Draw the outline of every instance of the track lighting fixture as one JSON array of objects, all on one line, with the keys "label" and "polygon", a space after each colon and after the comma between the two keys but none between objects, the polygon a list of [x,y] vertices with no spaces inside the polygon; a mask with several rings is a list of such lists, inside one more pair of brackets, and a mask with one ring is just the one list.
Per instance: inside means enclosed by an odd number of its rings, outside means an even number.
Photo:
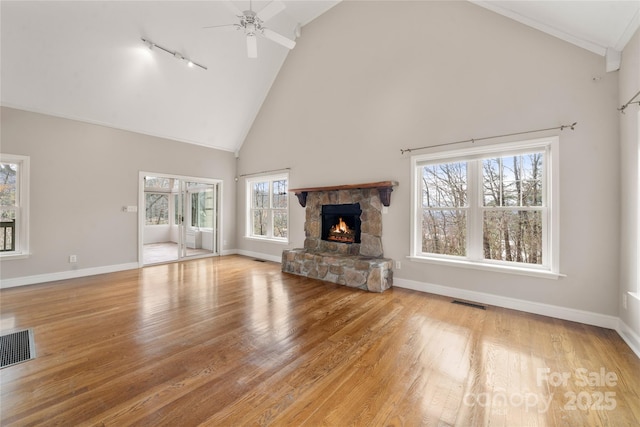
[{"label": "track lighting fixture", "polygon": [[195,66],[199,67],[207,71],[207,67],[196,62],[186,57],[180,53],[169,49],[159,45],[145,38],[140,38],[150,50],[157,48],[173,56],[177,59],[186,63],[191,68]]}]

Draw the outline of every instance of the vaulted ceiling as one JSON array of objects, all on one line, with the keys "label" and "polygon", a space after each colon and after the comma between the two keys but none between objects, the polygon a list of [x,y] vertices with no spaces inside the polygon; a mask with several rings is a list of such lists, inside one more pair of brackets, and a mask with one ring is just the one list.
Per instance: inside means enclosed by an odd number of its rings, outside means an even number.
[{"label": "vaulted ceiling", "polygon": [[[241,31],[221,31],[204,27],[237,23],[236,10],[252,9],[258,13],[270,3],[266,1],[176,1],[4,1],[0,2],[1,26],[1,105],[54,115],[231,151],[239,150],[288,53],[288,49],[265,38],[258,38],[258,59],[247,58],[245,37]],[[548,33],[607,58],[607,65],[611,68],[609,57],[615,58],[640,25],[640,1],[473,1],[478,5]],[[265,26],[290,39],[300,35],[296,49],[304,49],[304,26],[337,4],[341,0],[284,0],[285,9],[266,22]],[[187,58],[205,67],[190,67],[178,57]],[[148,40],[177,55],[158,48],[151,49],[141,39]]]},{"label": "vaulted ceiling", "polygon": [[[220,31],[203,27],[239,22],[226,1],[1,1],[2,104],[206,146],[234,151],[240,147],[288,52],[287,48],[264,38],[258,39],[258,59],[247,58],[245,39],[240,31]],[[286,9],[266,22],[267,27],[293,40],[296,26],[306,24],[334,5],[336,1],[285,1]],[[142,37],[208,68],[191,67],[158,48],[149,50]],[[253,1],[251,7],[258,12],[267,5],[268,1]],[[233,5],[242,10],[249,9],[249,1],[234,1]]]},{"label": "vaulted ceiling", "polygon": [[508,1],[481,0],[472,2],[491,10],[543,31],[595,53],[604,56],[608,48],[620,52],[640,25],[640,1],[636,0],[626,1],[607,0],[603,1]]}]

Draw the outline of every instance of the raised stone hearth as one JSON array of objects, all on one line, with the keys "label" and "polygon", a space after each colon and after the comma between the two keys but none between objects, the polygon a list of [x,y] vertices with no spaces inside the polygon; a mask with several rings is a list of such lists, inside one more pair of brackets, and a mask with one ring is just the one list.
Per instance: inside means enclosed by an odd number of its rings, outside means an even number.
[{"label": "raised stone hearth", "polygon": [[392,286],[392,259],[366,257],[357,255],[351,255],[310,251],[306,249],[293,249],[283,251],[282,267],[283,271],[307,277],[314,278],[374,292],[382,292]]},{"label": "raised stone hearth", "polygon": [[[397,182],[386,181],[381,183],[299,189],[294,191],[301,205],[306,208],[304,248],[283,251],[282,260],[282,271],[323,280],[375,292],[381,292],[391,287],[393,281],[392,260],[384,258],[382,243],[382,207],[389,206],[391,189]],[[360,243],[345,243],[321,240],[321,214],[323,205],[354,204],[358,203],[362,212],[360,216],[361,228]]]}]

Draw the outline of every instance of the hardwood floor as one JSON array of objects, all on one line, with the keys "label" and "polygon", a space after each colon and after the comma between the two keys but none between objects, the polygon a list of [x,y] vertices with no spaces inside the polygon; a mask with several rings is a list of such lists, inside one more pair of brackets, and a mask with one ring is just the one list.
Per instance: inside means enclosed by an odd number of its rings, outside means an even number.
[{"label": "hardwood floor", "polygon": [[237,256],[203,259],[0,291],[0,314],[2,331],[33,327],[38,358],[0,370],[0,425],[57,425],[238,426],[242,425],[483,426],[636,426],[640,424],[640,361],[614,331],[495,307],[484,310],[451,303],[449,298],[397,288],[378,295],[280,272],[280,265]]}]

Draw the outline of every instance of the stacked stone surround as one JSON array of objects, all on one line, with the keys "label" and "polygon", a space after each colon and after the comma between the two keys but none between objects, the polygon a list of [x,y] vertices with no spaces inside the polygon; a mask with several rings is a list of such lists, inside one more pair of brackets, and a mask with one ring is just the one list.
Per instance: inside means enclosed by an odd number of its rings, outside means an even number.
[{"label": "stacked stone surround", "polygon": [[307,277],[314,278],[373,292],[382,292],[392,286],[392,259],[366,257],[355,255],[349,255],[325,252],[316,252],[301,248],[283,251],[282,262],[282,271]]},{"label": "stacked stone surround", "polygon": [[[391,287],[393,279],[392,260],[383,257],[382,236],[382,206],[378,190],[373,188],[359,189],[335,190],[309,192],[306,199],[305,240],[303,248],[282,251],[282,271],[308,277],[315,278],[374,292],[381,292]],[[359,202],[361,210],[361,242],[350,244],[321,240],[321,209],[324,204],[353,204]]]}]

